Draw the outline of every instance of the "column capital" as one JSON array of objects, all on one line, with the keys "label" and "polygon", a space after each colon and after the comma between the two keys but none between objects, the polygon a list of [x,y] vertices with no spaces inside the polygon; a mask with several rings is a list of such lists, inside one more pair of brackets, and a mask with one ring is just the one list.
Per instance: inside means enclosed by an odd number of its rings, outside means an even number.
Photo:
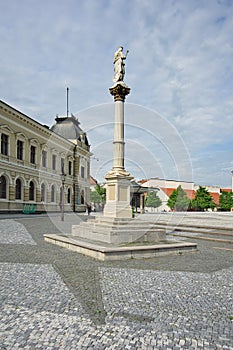
[{"label": "column capital", "polygon": [[124,102],[125,101],[125,97],[130,93],[130,88],[123,82],[118,82],[112,86],[109,90],[112,96],[113,94],[114,98],[114,101],[120,101]]}]

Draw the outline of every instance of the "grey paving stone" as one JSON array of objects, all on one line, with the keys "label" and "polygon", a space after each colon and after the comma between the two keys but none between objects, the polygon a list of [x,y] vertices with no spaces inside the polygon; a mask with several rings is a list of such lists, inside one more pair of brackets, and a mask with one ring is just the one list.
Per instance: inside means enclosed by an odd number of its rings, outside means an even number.
[{"label": "grey paving stone", "polygon": [[0,244],[28,244],[35,245],[36,243],[32,238],[28,231],[25,228],[22,224],[15,221],[16,220],[9,219],[5,219],[7,220],[0,220]]},{"label": "grey paving stone", "polygon": [[[173,349],[223,349],[232,350],[233,346],[232,297],[233,254],[230,250],[215,250],[216,243],[204,242],[198,243],[199,253],[162,257],[139,261],[135,260],[124,262],[99,262],[56,246],[44,242],[43,233],[56,233],[59,227],[46,217],[29,219],[7,220],[8,229],[12,229],[15,237],[8,238],[2,229],[3,239],[0,243],[0,272],[1,276],[0,295],[1,300],[0,319],[0,349],[60,350],[85,349]],[[69,226],[71,228],[73,217],[68,216]],[[4,226],[4,220],[0,220],[0,227]],[[230,247],[221,243],[220,248]]]}]

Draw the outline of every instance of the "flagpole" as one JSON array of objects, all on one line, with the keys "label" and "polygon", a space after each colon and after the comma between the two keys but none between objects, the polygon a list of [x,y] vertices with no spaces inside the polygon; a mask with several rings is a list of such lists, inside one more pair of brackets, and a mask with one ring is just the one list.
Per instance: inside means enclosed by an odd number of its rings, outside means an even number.
[{"label": "flagpole", "polygon": [[67,86],[67,118],[69,115],[69,89]]}]

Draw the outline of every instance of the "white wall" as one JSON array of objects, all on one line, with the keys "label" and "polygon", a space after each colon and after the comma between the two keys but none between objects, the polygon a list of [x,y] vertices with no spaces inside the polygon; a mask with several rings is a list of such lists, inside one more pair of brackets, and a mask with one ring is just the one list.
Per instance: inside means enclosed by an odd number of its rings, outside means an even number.
[{"label": "white wall", "polygon": [[193,182],[189,182],[172,180],[168,180],[156,178],[152,178],[150,179],[141,185],[143,187],[166,188],[172,188],[176,189],[180,184],[182,188],[185,189],[193,190],[194,188],[194,184]]}]

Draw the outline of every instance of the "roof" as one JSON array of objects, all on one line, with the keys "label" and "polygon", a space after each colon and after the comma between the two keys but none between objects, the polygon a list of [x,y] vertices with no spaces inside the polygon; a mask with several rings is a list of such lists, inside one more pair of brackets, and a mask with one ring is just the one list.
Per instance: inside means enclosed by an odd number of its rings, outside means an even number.
[{"label": "roof", "polygon": [[58,117],[58,115],[55,119],[56,122],[51,128],[52,131],[68,140],[78,140],[83,142],[88,146],[89,144],[86,135],[80,127],[79,124],[80,124],[78,120],[75,116],[71,115],[71,117]]},{"label": "roof", "polygon": [[164,181],[168,182],[172,182],[187,183],[191,184],[194,182],[190,181],[182,180],[168,179],[164,179],[157,177],[152,177],[148,179],[142,179],[137,182],[142,184],[146,182],[148,182],[154,180]]},{"label": "roof", "polygon": [[130,185],[131,189],[131,193],[135,193],[133,194],[139,193],[137,194],[148,192],[148,188],[147,187],[143,187],[137,182],[133,180],[134,181],[131,181]]},{"label": "roof", "polygon": [[[53,130],[49,128],[49,126],[42,124],[36,120],[32,118],[18,110],[1,100],[0,101],[0,109],[3,109],[6,113],[10,113],[18,118],[25,120],[26,123],[32,125],[33,127],[37,126],[41,130],[48,136],[49,134],[49,138],[53,133]],[[65,138],[61,135],[55,132],[54,134],[56,134],[54,136],[60,139],[60,142],[62,139],[62,142],[68,143],[72,146],[72,142],[68,139]]]},{"label": "roof", "polygon": [[[220,194],[215,192],[209,192],[213,200],[216,205],[219,205],[219,202]],[[186,194],[190,200],[195,198],[196,191],[195,190],[191,190],[183,189]],[[176,191],[176,188],[160,188],[169,198],[170,196],[175,189]]]},{"label": "roof", "polygon": [[143,180],[139,180],[138,183],[141,184],[145,183],[149,180],[145,179],[141,179]]},{"label": "roof", "polygon": [[97,180],[92,177],[91,175],[90,177],[90,185],[92,186],[96,186],[98,184]]},{"label": "roof", "polygon": [[9,108],[17,113],[18,113],[32,122],[35,123],[40,126],[40,127],[45,129],[47,130],[50,128],[46,125],[44,125],[37,121],[38,120],[33,119],[27,115],[22,112],[11,106],[5,102],[1,100],[0,99],[0,104],[6,105],[4,106],[7,108]]},{"label": "roof", "polygon": [[[194,199],[196,193],[195,190],[193,190],[183,189],[186,194],[187,195],[189,199]],[[177,190],[177,188],[160,188],[169,198],[170,196],[174,190]]]},{"label": "roof", "polygon": [[220,190],[221,194],[223,192],[232,192],[232,189],[230,188],[221,188]]}]

